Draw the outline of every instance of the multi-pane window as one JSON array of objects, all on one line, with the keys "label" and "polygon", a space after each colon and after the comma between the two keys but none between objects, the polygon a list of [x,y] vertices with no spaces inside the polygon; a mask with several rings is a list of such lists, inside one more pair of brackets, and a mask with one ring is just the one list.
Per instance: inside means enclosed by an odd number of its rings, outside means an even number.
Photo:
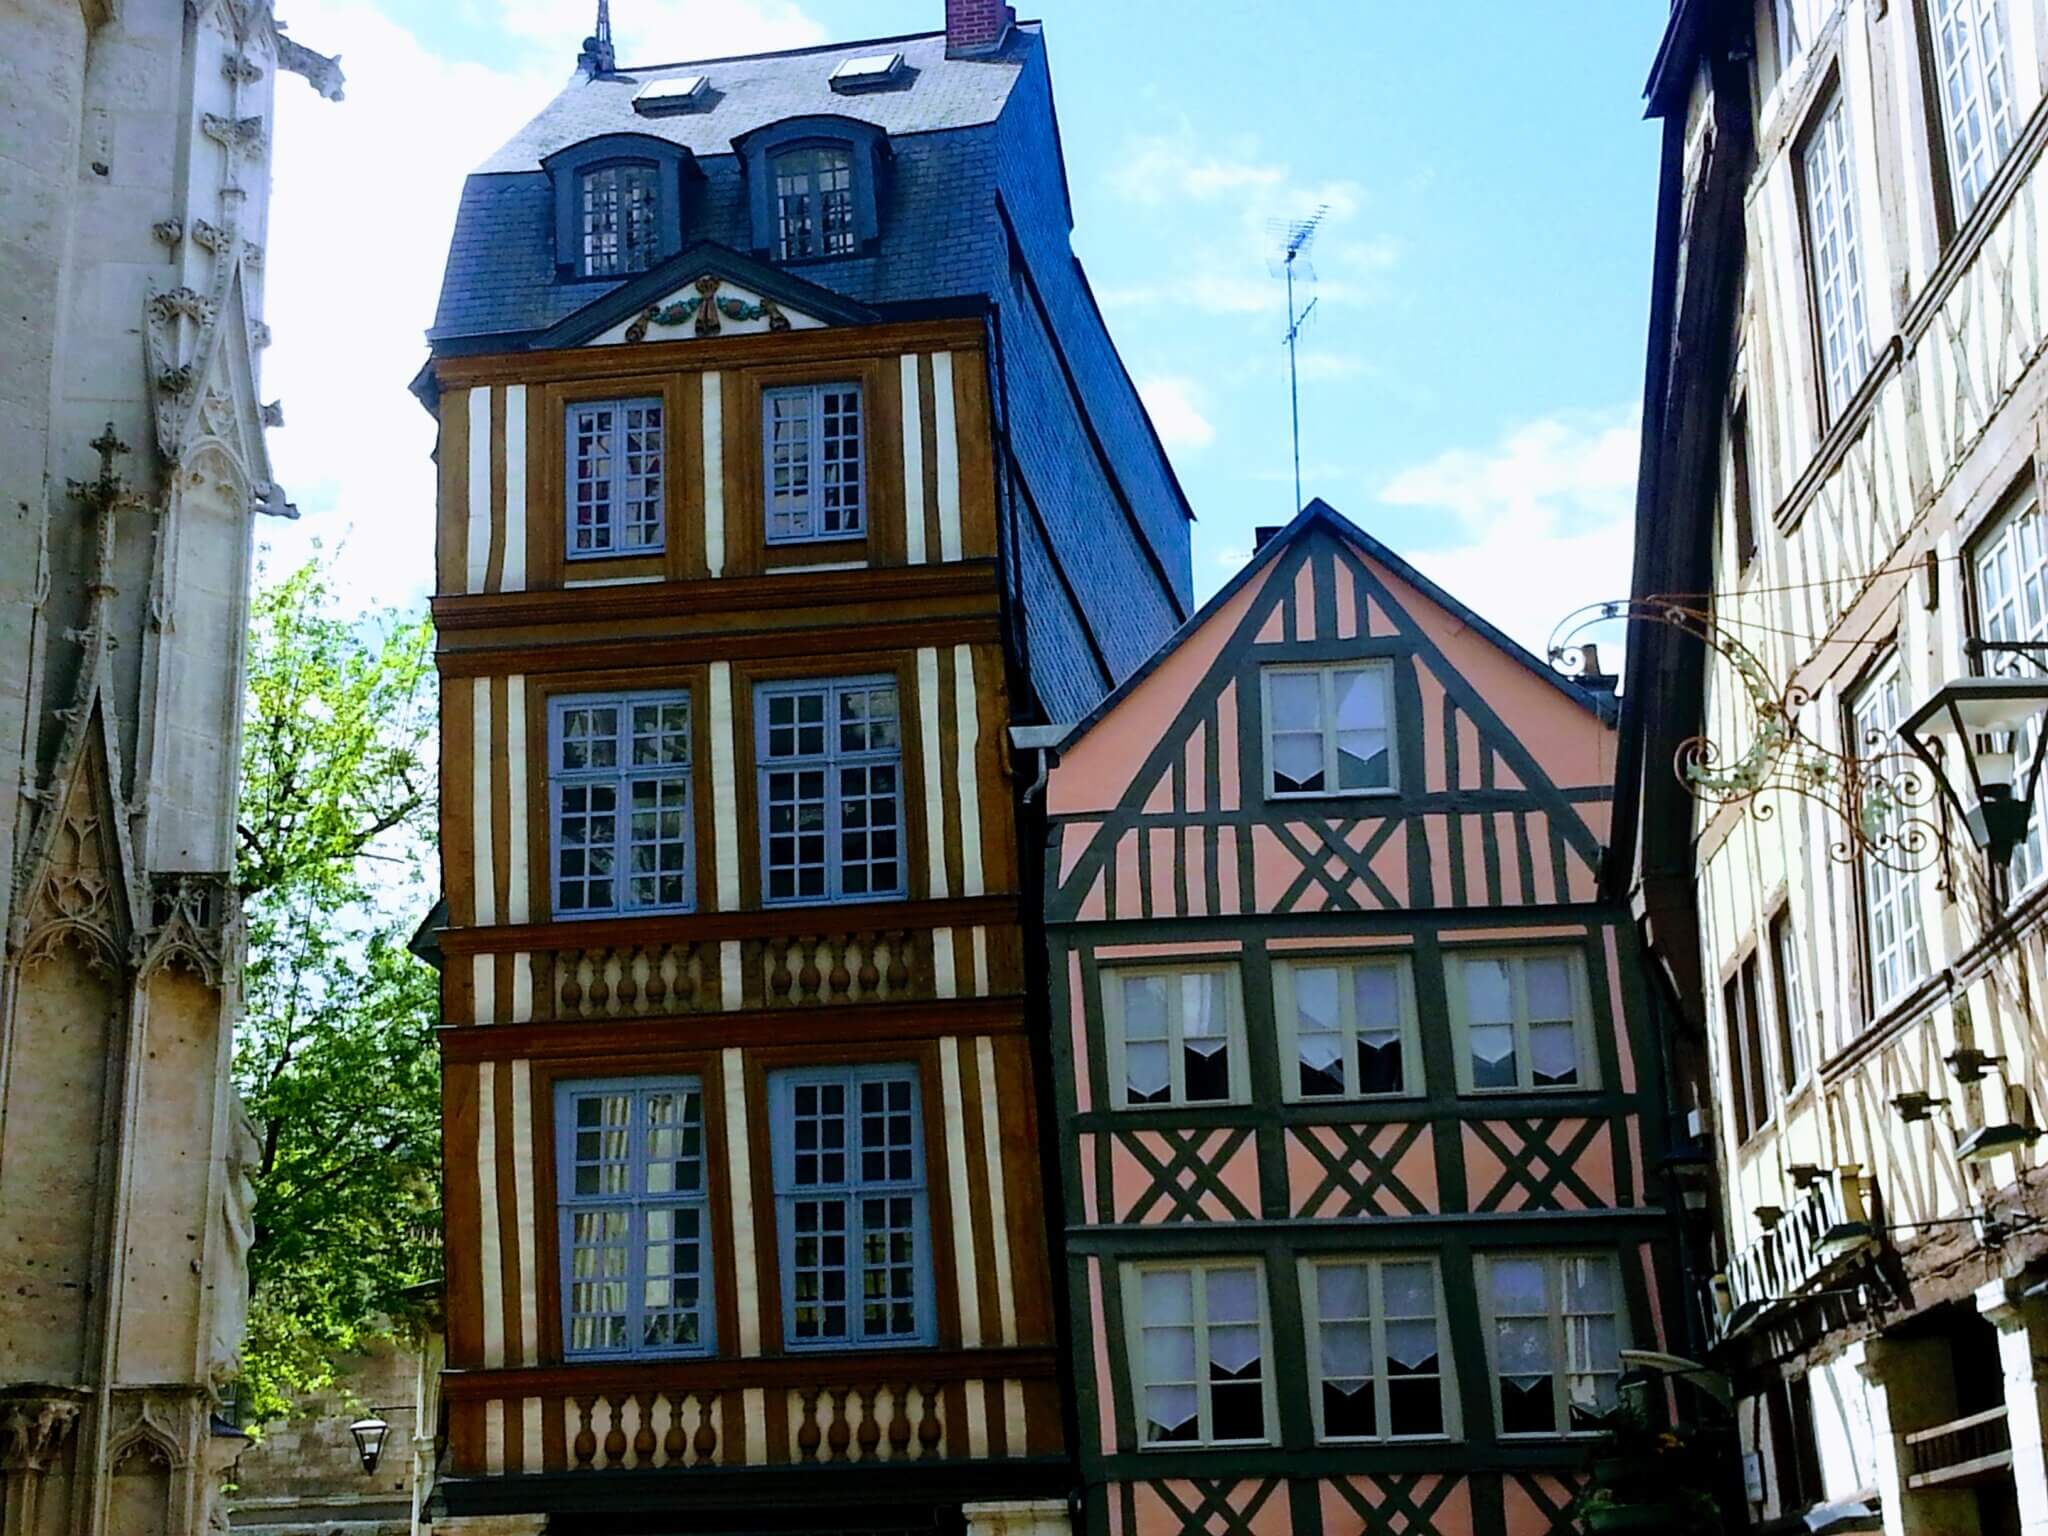
[{"label": "multi-pane window", "polygon": [[[1928,964],[1917,881],[1912,873],[1892,866],[1883,840],[1899,837],[1905,812],[1894,806],[1879,821],[1880,846],[1862,853],[1865,939],[1874,1011],[1881,1011],[1901,997],[1926,973]],[[1893,656],[1854,697],[1850,707],[1851,752],[1861,757],[1881,757],[1899,751],[1895,733],[1903,714],[1902,679],[1898,659]]]},{"label": "multi-pane window", "polygon": [[1502,1436],[1552,1436],[1597,1430],[1597,1418],[1616,1406],[1622,1342],[1617,1267],[1611,1254],[1545,1254],[1489,1255],[1482,1265],[1499,1431]]},{"label": "multi-pane window", "polygon": [[1589,1041],[1589,1012],[1582,960],[1571,950],[1506,951],[1453,954],[1449,963],[1452,1007],[1462,1033],[1460,1060],[1461,1086],[1470,1091],[1546,1090],[1596,1087]]},{"label": "multi-pane window", "polygon": [[782,1273],[785,1344],[792,1348],[924,1343],[932,1339],[933,1309],[925,1167],[917,1074],[910,1066],[894,1065],[784,1071],[772,1078],[774,1169]]},{"label": "multi-pane window", "polygon": [[1333,794],[1384,791],[1394,787],[1390,697],[1392,669],[1386,662],[1322,667],[1267,667],[1264,672],[1268,793],[1274,796]]},{"label": "multi-pane window", "polygon": [[558,1193],[565,1353],[571,1357],[709,1353],[713,1343],[714,1318],[710,1294],[710,1242],[702,1099],[696,1080],[560,1084],[557,1091]]},{"label": "multi-pane window", "polygon": [[766,684],[757,693],[764,898],[769,903],[856,901],[903,895],[901,752],[897,689],[893,680],[872,679]]},{"label": "multi-pane window", "polygon": [[788,260],[849,255],[856,249],[851,153],[845,146],[829,145],[788,150],[773,159],[781,258]]},{"label": "multi-pane window", "polygon": [[622,163],[585,171],[578,179],[581,244],[580,271],[586,277],[614,277],[644,271],[653,265],[658,253],[658,169],[650,163]]},{"label": "multi-pane window", "polygon": [[1304,1318],[1310,1341],[1309,1357],[1315,1383],[1314,1409],[1318,1438],[1325,1441],[1372,1441],[1443,1437],[1457,1433],[1449,1412],[1450,1348],[1436,1265],[1429,1259],[1387,1258],[1345,1258],[1304,1263]]},{"label": "multi-pane window", "polygon": [[1772,0],[1772,15],[1777,51],[1777,66],[1780,74],[1789,69],[1804,51],[1814,25],[1811,14],[1815,0]]},{"label": "multi-pane window", "polygon": [[1283,1063],[1283,1088],[1288,1098],[1302,1099],[1411,1095],[1422,1092],[1421,1059],[1416,1037],[1411,983],[1405,961],[1301,961],[1275,966],[1276,1010],[1287,1055]]},{"label": "multi-pane window", "polygon": [[1134,1350],[1142,1444],[1149,1447],[1259,1443],[1270,1439],[1262,1273],[1256,1264],[1239,1261],[1134,1267],[1125,1271],[1126,1331]]},{"label": "multi-pane window", "polygon": [[1236,971],[1225,966],[1158,970],[1121,969],[1104,971],[1102,981],[1110,1028],[1114,1102],[1122,1108],[1232,1102],[1245,1097],[1247,1072]]},{"label": "multi-pane window", "polygon": [[[2030,497],[1999,520],[1979,542],[1972,557],[1982,638],[1996,642],[2048,642],[2048,540],[2044,540],[2043,516],[2037,503]],[[2014,851],[2007,870],[2014,893],[2031,888],[2048,870],[2043,847],[2043,806],[2048,804],[2048,792],[2038,796],[2025,838]],[[2037,738],[2031,725],[2019,732],[2014,747],[2017,762],[2030,765]],[[1996,670],[2015,664],[2015,658],[1993,654],[1989,664]]]},{"label": "multi-pane window", "polygon": [[1773,1107],[1765,1046],[1766,1026],[1761,1014],[1757,955],[1752,952],[1723,985],[1723,1012],[1737,1139],[1744,1142],[1770,1121]]},{"label": "multi-pane window", "polygon": [[1810,1064],[1811,1021],[1807,1013],[1806,996],[1797,938],[1791,925],[1789,908],[1781,908],[1770,921],[1768,934],[1780,1030],[1781,1068],[1786,1092],[1805,1080]]},{"label": "multi-pane window", "polygon": [[857,383],[830,383],[769,389],[763,399],[766,537],[770,545],[856,538],[864,532],[862,397]]},{"label": "multi-pane window", "polygon": [[655,553],[664,547],[665,415],[659,398],[577,402],[568,407],[565,427],[567,506],[566,553],[570,559]]},{"label": "multi-pane window", "polygon": [[2007,66],[2009,48],[2004,0],[1928,0],[1928,17],[1933,37],[1944,141],[1957,217],[1967,217],[2015,140],[2012,92]]},{"label": "multi-pane window", "polygon": [[1818,114],[1799,152],[1818,339],[1828,413],[1839,415],[1862,382],[1870,359],[1856,206],[1854,165],[1845,94],[1838,86]]},{"label": "multi-pane window", "polygon": [[554,909],[556,917],[579,917],[633,912],[686,910],[692,903],[690,764],[691,716],[686,693],[558,698],[551,709],[550,787],[553,803]]}]

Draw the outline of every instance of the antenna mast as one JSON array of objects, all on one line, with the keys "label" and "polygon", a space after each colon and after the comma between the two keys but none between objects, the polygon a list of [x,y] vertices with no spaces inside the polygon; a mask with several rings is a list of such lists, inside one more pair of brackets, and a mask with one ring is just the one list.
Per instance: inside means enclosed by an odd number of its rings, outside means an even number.
[{"label": "antenna mast", "polygon": [[1304,309],[1296,310],[1297,275],[1304,285],[1315,282],[1315,271],[1305,258],[1328,211],[1326,203],[1307,218],[1273,226],[1282,244],[1277,265],[1287,284],[1288,327],[1284,339],[1288,351],[1292,424],[1292,446],[1296,513],[1304,505],[1301,469],[1300,424],[1297,343],[1319,301],[1312,298]]}]

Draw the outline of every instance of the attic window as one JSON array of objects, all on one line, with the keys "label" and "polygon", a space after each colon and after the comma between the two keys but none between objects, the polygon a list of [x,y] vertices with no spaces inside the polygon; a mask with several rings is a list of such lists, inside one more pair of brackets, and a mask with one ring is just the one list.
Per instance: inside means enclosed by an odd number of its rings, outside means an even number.
[{"label": "attic window", "polygon": [[847,58],[835,68],[830,78],[831,89],[838,92],[854,92],[884,87],[896,83],[903,73],[903,54],[898,52]]},{"label": "attic window", "polygon": [[708,79],[704,74],[653,80],[636,92],[633,105],[636,112],[645,116],[667,115],[696,110],[705,105],[708,91]]}]

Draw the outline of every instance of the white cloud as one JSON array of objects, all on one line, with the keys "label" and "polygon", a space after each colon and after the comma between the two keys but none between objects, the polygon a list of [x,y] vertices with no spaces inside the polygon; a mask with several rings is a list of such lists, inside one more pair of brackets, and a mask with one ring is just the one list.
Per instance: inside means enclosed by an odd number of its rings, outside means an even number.
[{"label": "white cloud", "polygon": [[1379,492],[1383,505],[1442,511],[1449,538],[1436,548],[1403,548],[1402,553],[1447,590],[1540,655],[1558,621],[1583,604],[1627,595],[1631,573],[1633,491],[1636,478],[1639,410],[1632,406],[1620,411],[1561,413],[1516,426],[1485,450],[1454,450],[1396,473]]},{"label": "white cloud", "polygon": [[[423,333],[432,321],[463,178],[561,89],[595,6],[543,0],[467,0],[464,22],[530,44],[501,70],[433,52],[402,19],[419,14],[409,5],[381,8],[370,0],[294,0],[292,36],[310,48],[342,54],[348,93],[340,104],[321,101],[295,77],[280,80],[265,316],[278,340],[265,357],[264,395],[282,400],[289,426],[270,434],[275,474],[305,514],[301,522],[260,526],[274,570],[302,562],[320,539],[346,602],[416,604],[432,589],[435,423],[405,388],[428,354]],[[638,0],[616,7],[621,48],[661,58],[794,45],[814,40],[820,30],[787,0]]]},{"label": "white cloud", "polygon": [[1163,443],[1169,448],[1199,449],[1208,446],[1214,437],[1214,427],[1199,407],[1200,387],[1191,379],[1175,376],[1154,376],[1138,382],[1138,392]]},{"label": "white cloud", "polygon": [[1320,246],[1310,254],[1320,276],[1313,293],[1325,303],[1359,303],[1373,298],[1399,257],[1399,245],[1387,237],[1344,234],[1366,204],[1365,188],[1353,179],[1299,179],[1290,165],[1266,157],[1255,137],[1217,144],[1184,118],[1172,131],[1127,138],[1109,178],[1122,204],[1147,211],[1159,230],[1158,248],[1174,253],[1147,281],[1106,287],[1101,300],[1111,309],[1170,304],[1218,314],[1248,314],[1279,307],[1270,270],[1292,224],[1321,212]]}]

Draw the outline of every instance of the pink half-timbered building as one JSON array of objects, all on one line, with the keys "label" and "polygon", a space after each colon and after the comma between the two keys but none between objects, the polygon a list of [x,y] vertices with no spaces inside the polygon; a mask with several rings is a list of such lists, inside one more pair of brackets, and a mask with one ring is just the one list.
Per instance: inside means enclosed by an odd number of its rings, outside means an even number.
[{"label": "pink half-timbered building", "polygon": [[1613,1405],[1625,1348],[1666,1349],[1675,1195],[1663,1170],[1664,1102],[1653,1010],[1625,912],[1597,900],[1615,766],[1613,694],[1560,677],[1320,501],[1275,535],[1150,664],[1058,742],[1046,785],[1048,926],[1068,1279],[1088,1530],[1108,1536],[1306,1536],[1321,1531],[1539,1536],[1564,1528],[1595,1416]]}]

